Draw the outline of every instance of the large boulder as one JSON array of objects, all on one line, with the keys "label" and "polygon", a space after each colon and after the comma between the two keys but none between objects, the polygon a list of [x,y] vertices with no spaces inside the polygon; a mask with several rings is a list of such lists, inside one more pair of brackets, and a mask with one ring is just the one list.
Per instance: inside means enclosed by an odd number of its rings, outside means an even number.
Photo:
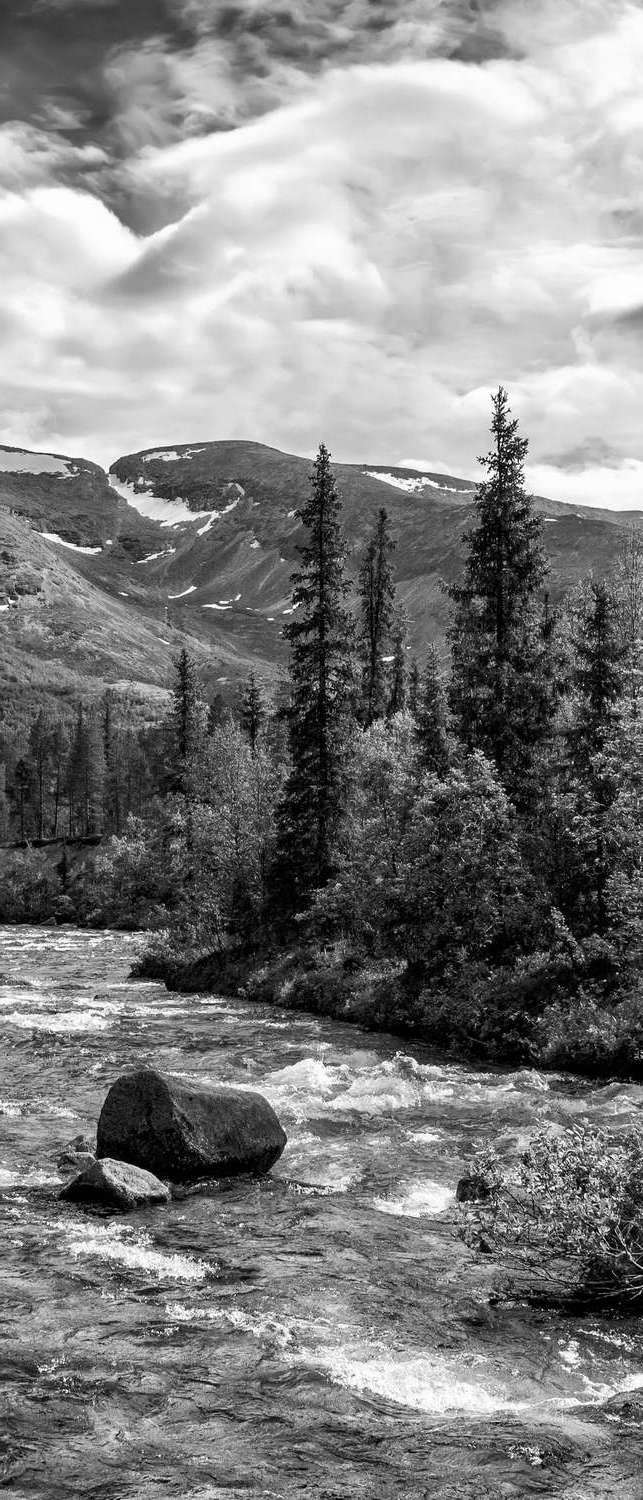
[{"label": "large boulder", "polygon": [[168,1187],[149,1172],[126,1162],[104,1158],[86,1167],[61,1190],[59,1197],[64,1200],[74,1202],[91,1202],[122,1211],[128,1211],[142,1206],[168,1202],[171,1196]]},{"label": "large boulder", "polygon": [[259,1174],[268,1171],[283,1151],[287,1138],[272,1107],[260,1094],[238,1089],[190,1083],[149,1068],[121,1076],[108,1093],[99,1118],[97,1136],[97,1157],[115,1157],[180,1182],[202,1177],[224,1177],[242,1173]]}]

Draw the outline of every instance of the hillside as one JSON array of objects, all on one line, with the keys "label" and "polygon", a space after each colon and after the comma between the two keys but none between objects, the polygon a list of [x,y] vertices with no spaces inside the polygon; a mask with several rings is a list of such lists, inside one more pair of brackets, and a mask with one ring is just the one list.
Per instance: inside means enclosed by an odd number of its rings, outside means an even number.
[{"label": "hillside", "polygon": [[[118,683],[152,707],[166,692],[170,657],[184,640],[199,661],[210,693],[227,692],[253,666],[265,681],[273,680],[285,655],[281,629],[290,611],[290,577],[302,537],[294,512],[308,492],[311,461],[251,442],[213,442],[146,451],[120,458],[108,473],[86,460],[0,448],[0,599],[1,681],[6,713],[20,714],[46,694],[74,696]],[[396,563],[399,591],[409,613],[415,650],[444,633],[448,607],[440,582],[457,577],[462,557],[462,533],[470,522],[474,484],[456,477],[391,467],[335,464],[343,501],[349,563],[353,573],[380,506],[386,506],[397,541]],[[642,523],[640,514],[572,507],[538,498],[546,523],[554,597],[590,570],[603,574],[613,563],[627,525]]]}]

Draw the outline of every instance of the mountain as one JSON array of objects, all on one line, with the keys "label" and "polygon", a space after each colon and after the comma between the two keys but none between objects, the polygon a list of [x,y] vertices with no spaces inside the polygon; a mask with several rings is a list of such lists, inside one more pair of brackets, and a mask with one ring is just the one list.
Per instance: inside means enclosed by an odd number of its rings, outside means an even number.
[{"label": "mountain", "polygon": [[[119,458],[108,473],[86,460],[0,447],[0,679],[6,711],[25,714],[46,694],[69,696],[102,691],[108,683],[127,687],[151,714],[166,693],[171,655],[185,642],[199,662],[210,693],[226,692],[253,667],[268,684],[285,658],[282,627],[290,612],[290,577],[303,535],[294,512],[308,492],[311,461],[251,442],[211,442],[144,451]],[[386,506],[397,541],[396,564],[399,592],[409,613],[415,650],[444,633],[449,605],[440,583],[457,577],[462,561],[462,535],[471,521],[474,483],[452,476],[382,465],[334,464],[343,502],[349,566],[354,573],[379,508]],[[612,566],[627,526],[641,523],[642,515],[566,505],[539,498],[552,565],[551,589],[554,598],[591,569],[602,575]]]}]

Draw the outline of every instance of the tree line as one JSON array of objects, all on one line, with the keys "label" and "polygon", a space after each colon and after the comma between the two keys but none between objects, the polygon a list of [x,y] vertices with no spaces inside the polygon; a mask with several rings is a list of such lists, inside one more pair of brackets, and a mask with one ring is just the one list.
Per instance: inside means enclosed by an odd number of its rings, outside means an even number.
[{"label": "tree line", "polygon": [[[30,744],[28,808],[39,828],[44,796],[49,827],[61,816],[80,829],[99,826],[108,834],[74,895],[76,919],[149,925],[163,930],[149,964],[237,965],[256,993],[415,1033],[460,1053],[602,1067],[638,1068],[643,1025],[640,982],[643,894],[641,851],[641,624],[643,616],[643,552],[640,533],[625,535],[621,557],[610,579],[590,577],[554,609],[551,602],[543,522],[524,486],[525,443],[502,387],[492,399],[491,444],[484,458],[461,576],[447,591],[452,609],[445,653],[432,644],[423,662],[414,661],[394,576],[395,545],[385,510],[380,511],[360,562],[355,589],[347,574],[339,497],[326,447],[318,449],[308,497],[297,513],[307,537],[293,578],[292,615],[283,630],[289,647],[288,681],[272,703],[252,673],[233,708],[222,715],[206,705],[194,663],[184,650],[176,662],[171,705],[162,725],[129,738],[116,718],[78,713],[58,780],[58,749],[39,771],[38,730]],[[14,824],[21,813],[16,764],[12,791]],[[82,735],[94,751],[80,753]]]}]

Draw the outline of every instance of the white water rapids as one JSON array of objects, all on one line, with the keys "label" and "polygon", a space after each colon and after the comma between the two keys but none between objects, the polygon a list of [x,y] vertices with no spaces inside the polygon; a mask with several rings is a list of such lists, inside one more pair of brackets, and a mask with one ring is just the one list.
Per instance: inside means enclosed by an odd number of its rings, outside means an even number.
[{"label": "white water rapids", "polygon": [[[536,1123],[560,1125],[580,1117],[619,1124],[639,1110],[643,1089],[620,1083],[597,1086],[533,1072],[480,1072],[442,1064],[426,1052],[340,1024],[210,996],[180,996],[127,978],[141,939],[42,927],[0,929],[0,1211],[3,1253],[1,1483],[14,1497],[214,1500],[217,1496],[338,1497],[520,1497],[533,1494],[587,1500],[614,1492],[622,1500],[641,1500],[637,1391],[643,1385],[640,1332],[634,1319],[567,1318],[489,1299],[497,1268],[466,1250],[454,1233],[454,1189],[473,1141],[489,1135],[507,1157],[520,1151]],[[124,1218],[100,1216],[59,1202],[58,1154],[73,1135],[91,1136],[109,1085],[125,1067],[144,1062],[197,1079],[219,1080],[258,1089],[272,1101],[288,1134],[288,1146],[269,1177]]]}]

